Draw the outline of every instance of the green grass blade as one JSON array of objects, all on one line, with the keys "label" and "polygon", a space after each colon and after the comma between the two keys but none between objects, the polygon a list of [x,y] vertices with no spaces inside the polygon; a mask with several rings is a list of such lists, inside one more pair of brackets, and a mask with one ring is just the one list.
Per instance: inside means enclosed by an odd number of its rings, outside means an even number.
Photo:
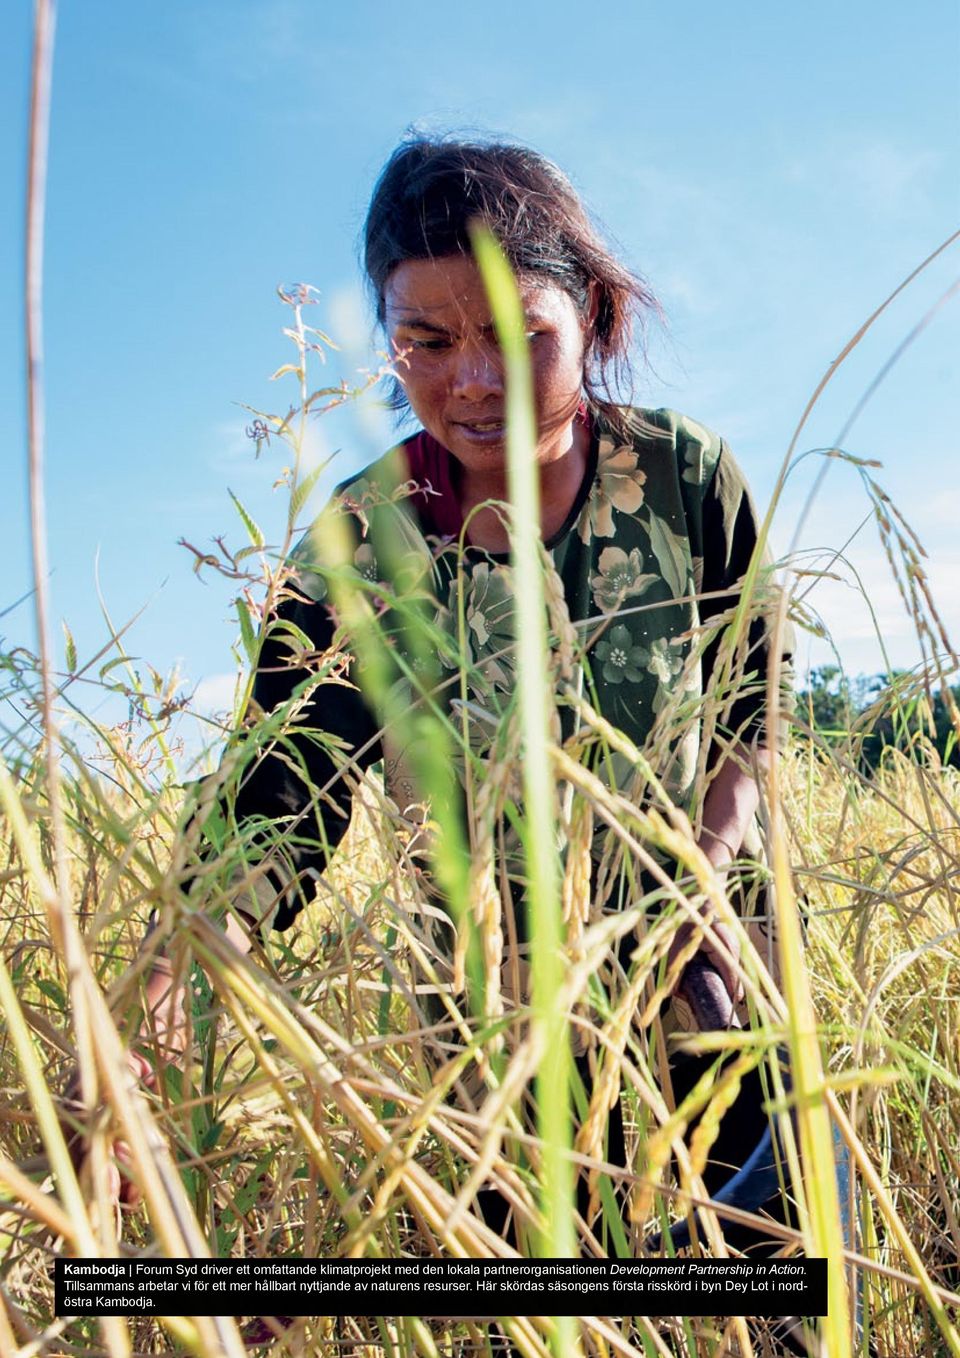
[{"label": "green grass blade", "polygon": [[549,753],[549,716],[554,700],[547,664],[548,644],[540,549],[540,510],[533,386],[521,299],[509,266],[492,234],[479,227],[472,232],[472,242],[491,305],[506,372],[508,483],[512,511],[510,524],[516,607],[518,696],[524,741],[524,781],[525,853],[532,938],[533,1021],[544,1029],[546,1055],[537,1078],[537,1102],[543,1161],[542,1206],[546,1230],[539,1246],[548,1257],[575,1255],[572,1206],[570,1087],[570,1056],[566,1017],[559,1001],[564,974],[556,838],[556,794]]}]

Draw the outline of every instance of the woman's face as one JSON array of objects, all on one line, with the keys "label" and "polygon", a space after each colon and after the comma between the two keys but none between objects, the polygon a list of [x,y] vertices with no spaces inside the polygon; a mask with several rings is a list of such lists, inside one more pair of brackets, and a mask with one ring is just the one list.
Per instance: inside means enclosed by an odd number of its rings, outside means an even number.
[{"label": "woman's face", "polygon": [[[503,364],[484,287],[475,262],[464,254],[406,262],[394,268],[385,288],[385,323],[391,344],[402,357],[396,366],[411,406],[424,428],[449,450],[466,471],[478,474],[502,472],[505,465],[505,393]],[[571,447],[573,420],[582,396],[584,353],[590,330],[567,293],[555,284],[526,281],[519,282],[531,355],[538,427],[537,459],[542,465],[563,456]]]}]

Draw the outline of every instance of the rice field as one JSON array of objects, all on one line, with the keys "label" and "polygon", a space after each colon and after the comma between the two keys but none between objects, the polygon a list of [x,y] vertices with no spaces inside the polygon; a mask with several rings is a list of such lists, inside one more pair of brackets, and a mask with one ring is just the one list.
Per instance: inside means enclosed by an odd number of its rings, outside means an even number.
[{"label": "rice field", "polygon": [[[956,662],[926,585],[919,545],[864,463],[857,464],[925,659],[911,692],[895,685],[846,732],[824,737],[801,706],[763,788],[761,882],[776,897],[774,950],[760,949],[731,904],[738,873],[720,879],[697,847],[691,808],[676,805],[657,773],[662,755],[719,710],[744,678],[742,640],[753,610],[769,607],[769,582],[758,553],[737,603],[720,620],[728,686],[691,707],[681,682],[644,749],[633,748],[590,704],[588,634],[572,625],[537,539],[527,397],[511,282],[489,240],[476,245],[497,310],[510,382],[514,565],[525,621],[517,632],[517,690],[483,755],[462,717],[419,678],[412,703],[388,703],[394,650],[383,617],[401,614],[414,661],[433,654],[435,621],[423,600],[351,580],[330,534],[329,580],[350,635],[396,726],[407,723],[423,751],[416,768],[422,815],[389,799],[375,769],[361,781],[347,838],[295,928],[240,955],[222,929],[267,854],[281,851],[279,828],[221,825],[211,852],[211,814],[241,767],[303,735],[303,693],[279,715],[249,712],[244,679],[220,770],[184,790],[174,751],[184,705],[170,677],[130,664],[120,635],[98,656],[81,656],[67,635],[65,669],[52,660],[43,564],[41,394],[35,369],[30,394],[39,649],[0,656],[6,712],[0,767],[0,1008],[0,1353],[21,1355],[244,1354],[472,1355],[772,1356],[787,1351],[772,1322],[731,1317],[546,1316],[451,1322],[422,1317],[265,1317],[190,1317],[90,1320],[54,1317],[52,1263],[57,1254],[141,1258],[454,1258],[637,1255],[700,1202],[693,1251],[720,1258],[730,1252],[702,1176],[741,1084],[757,1071],[782,1135],[788,1225],[773,1229],[782,1251],[828,1258],[830,1315],[797,1324],[795,1341],[817,1357],[960,1355],[960,1088],[958,1028],[960,785],[930,736],[929,703],[937,690],[956,719],[947,684]],[[305,290],[289,292],[297,399],[282,414],[254,411],[255,429],[289,449],[287,537],[276,551],[239,503],[239,539],[219,565],[265,602],[253,612],[243,591],[237,609],[247,672],[255,664],[278,603],[296,583],[285,563],[311,483],[300,469],[306,423],[346,390],[313,389]],[[677,929],[704,914],[737,932],[747,1028],[686,1040],[670,1029],[665,1003],[698,938],[670,961]],[[143,1024],[145,979],[160,947],[187,999],[188,1046],[148,1090],[132,1081],[126,1051]],[[501,964],[516,924],[504,874],[504,822],[523,843],[534,943],[529,987],[506,985]],[[100,727],[75,702],[79,679],[124,697],[130,719]],[[310,696],[344,680],[341,654],[305,655],[293,644]],[[691,1043],[709,1073],[687,1093],[672,1089],[671,1061]],[[865,734],[892,721],[899,738],[874,768],[860,758]],[[452,769],[461,765],[471,786],[466,831],[453,812]],[[608,1164],[610,1112],[622,1110],[626,1163]],[[457,654],[443,682],[461,693],[471,688],[470,657]],[[842,1144],[855,1192],[843,1201],[831,1166]],[[137,1204],[118,1206],[117,1143]],[[490,1194],[510,1208],[509,1230],[488,1225]],[[785,591],[779,624],[810,620]],[[34,146],[32,193],[42,180],[42,155]],[[39,306],[40,263],[27,270]],[[147,1023],[146,1046],[165,1036]]]},{"label": "rice field", "polygon": [[[264,956],[249,962],[230,955],[201,898],[179,896],[171,866],[180,809],[178,791],[157,781],[153,732],[137,747],[125,732],[111,732],[98,766],[64,770],[67,882],[74,908],[80,975],[70,976],[49,875],[54,850],[42,767],[22,764],[5,788],[3,1126],[3,1295],[8,1343],[30,1352],[236,1351],[236,1342],[200,1320],[165,1332],[148,1322],[53,1321],[50,1264],[54,1252],[235,1256],[482,1257],[508,1248],[481,1224],[471,1201],[479,1162],[531,1227],[541,1200],[529,1120],[519,1105],[540,1053],[526,1021],[514,1050],[496,1052],[498,1031],[455,996],[442,1042],[411,990],[411,977],[430,964],[422,924],[422,875],[411,871],[405,828],[373,778],[334,868],[293,936],[274,936]],[[869,782],[799,731],[783,760],[782,799],[791,864],[808,915],[802,964],[812,995],[828,1100],[854,1153],[859,1189],[857,1241],[865,1324],[862,1351],[891,1355],[955,1352],[956,1334],[949,1317],[958,1284],[957,920],[952,884],[958,845],[958,774],[929,758],[894,754]],[[600,1075],[632,1108],[637,1134],[633,1250],[653,1227],[677,1180],[663,1136],[655,1136],[659,1036],[636,1020],[657,984],[651,961],[598,1011],[585,994],[601,922],[582,931],[564,993],[565,1008],[605,1056]],[[143,963],[138,950],[148,914],[159,906],[176,968],[191,979],[192,1057],[144,1098],[118,1078],[121,1035],[135,1028]],[[637,1318],[577,1326],[585,1351],[703,1354],[766,1352],[762,1327],[732,1325],[721,1317],[662,1325]],[[277,1340],[280,1352],[348,1352],[363,1340],[382,1353],[484,1352],[487,1334],[384,1319],[377,1321],[298,1321]],[[92,1064],[98,1098],[82,1117],[92,1150],[79,1182],[72,1177],[53,1110],[82,1051],[78,1012],[84,1003],[96,1040]],[[129,1141],[145,1205],[117,1214],[107,1192],[106,1157],[115,1133]],[[746,967],[758,1014],[757,1049],[782,1039],[782,1018]],[[576,1244],[587,1253],[618,1239],[619,1209],[601,1192],[601,1218]],[[540,1353],[551,1340],[550,1322],[516,1321],[503,1326],[519,1352]],[[604,1159],[586,1117],[575,1156],[582,1171]],[[582,836],[583,811],[569,822],[571,843]],[[470,1066],[482,1079],[455,1097]]]},{"label": "rice field", "polygon": [[[4,736],[2,1030],[2,1346],[22,1353],[238,1353],[265,1343],[280,1353],[485,1354],[508,1342],[517,1353],[764,1354],[785,1351],[767,1323],[726,1318],[504,1317],[497,1325],[381,1318],[61,1320],[53,1318],[51,1260],[57,1252],[141,1256],[459,1258],[522,1254],[639,1254],[665,1222],[708,1195],[700,1179],[712,1140],[745,1072],[762,1068],[773,1100],[806,1104],[781,1126],[794,1166],[829,1163],[835,1134],[847,1145],[857,1188],[849,1250],[833,1175],[793,1173],[794,1217],[781,1231],[782,1251],[825,1255],[859,1300],[860,1325],[832,1290],[830,1318],[805,1329],[809,1353],[955,1354],[960,1202],[956,986],[960,947],[954,883],[960,846],[958,770],[943,764],[926,729],[924,703],[889,689],[902,737],[873,770],[859,758],[866,726],[890,715],[878,704],[845,736],[823,737],[798,708],[762,817],[780,927],[779,987],[751,937],[743,935],[742,968],[751,1027],[729,1047],[714,1076],[678,1102],[669,1091],[668,1056],[676,1042],[661,1021],[669,947],[688,901],[734,919],[724,888],[697,850],[689,819],[652,780],[650,753],[633,749],[579,696],[577,731],[565,739],[542,702],[539,734],[517,699],[488,758],[474,760],[461,726],[434,709],[422,782],[433,789],[433,853],[424,852],[422,822],[388,799],[376,771],[364,778],[348,835],[298,926],[243,959],[218,928],[240,888],[252,846],[241,837],[202,852],[195,810],[218,796],[232,763],[184,794],[171,748],[179,704],[159,674],[147,692],[116,641],[91,664],[70,652],[46,705],[41,660],[22,651],[3,657],[5,694],[38,717]],[[546,773],[544,876],[534,937],[555,935],[554,972],[534,976],[532,997],[504,994],[498,969],[512,904],[497,888],[498,845],[481,832],[493,806],[522,819],[530,802],[530,751],[539,739]],[[190,1047],[150,1092],[133,1088],[122,1052],[139,1027],[151,949],[140,945],[150,917],[189,996]],[[36,721],[54,736],[82,672],[123,689],[132,720],[64,741],[53,779]],[[570,627],[534,546],[525,569],[544,592],[533,602],[553,640],[520,656],[535,695],[557,686],[564,637],[570,666],[584,659],[585,639]],[[443,797],[454,754],[475,777],[470,857],[444,859]],[[282,553],[268,554],[258,527],[241,507],[240,528],[269,600],[291,587]],[[585,1088],[572,1062],[537,1087],[537,1072],[571,1027],[589,1056],[594,1088]],[[435,877],[460,909],[454,985],[436,937]],[[686,893],[653,914],[642,884],[670,858],[685,870]],[[111,1146],[120,1139],[142,1198],[138,1208],[118,1210],[111,1188]],[[618,1100],[624,1112],[629,1170],[618,1177],[605,1161],[606,1112]],[[374,661],[382,641],[368,589],[343,602]],[[512,1207],[515,1234],[491,1232],[476,1192],[493,1188]],[[292,504],[299,495],[296,450],[310,407],[305,371],[298,418],[257,416],[286,426],[293,451]],[[264,717],[241,734],[257,748],[284,741],[284,727]],[[706,1215],[696,1250],[725,1254],[720,1219]],[[600,871],[613,911],[590,908],[591,854]],[[679,707],[667,716],[668,744],[703,715]],[[593,775],[600,749],[631,773],[607,783]],[[331,656],[312,657],[314,685],[339,681]],[[914,598],[921,637],[935,634],[936,617]],[[628,965],[611,963],[618,936],[634,939]],[[66,1144],[81,1129],[90,1149],[81,1165]],[[241,633],[252,661],[259,641],[249,614]],[[793,1091],[780,1086],[782,1050],[789,1050]],[[65,1106],[67,1083],[80,1071],[79,1105]],[[424,985],[443,991],[441,1013],[424,999]],[[303,334],[302,297],[291,296],[296,332]],[[723,621],[735,657],[737,609]],[[655,795],[630,795],[638,777]]]}]

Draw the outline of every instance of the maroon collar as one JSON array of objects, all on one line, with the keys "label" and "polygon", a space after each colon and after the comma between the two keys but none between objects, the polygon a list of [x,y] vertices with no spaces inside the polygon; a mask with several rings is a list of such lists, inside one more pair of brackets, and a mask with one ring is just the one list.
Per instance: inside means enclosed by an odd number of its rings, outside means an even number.
[{"label": "maroon collar", "polygon": [[444,537],[458,537],[462,529],[463,517],[453,477],[454,461],[449,452],[434,438],[424,430],[404,442],[403,448],[407,462],[409,478],[418,488],[411,496],[425,534]]}]

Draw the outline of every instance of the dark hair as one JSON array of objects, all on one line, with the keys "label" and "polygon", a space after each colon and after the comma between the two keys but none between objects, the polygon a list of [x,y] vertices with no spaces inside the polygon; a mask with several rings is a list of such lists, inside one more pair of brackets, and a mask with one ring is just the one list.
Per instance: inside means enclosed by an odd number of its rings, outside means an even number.
[{"label": "dark hair", "polygon": [[[557,166],[536,152],[518,145],[415,138],[404,142],[392,153],[375,186],[363,231],[363,260],[380,324],[384,322],[384,291],[392,270],[405,261],[471,252],[467,223],[479,217],[493,231],[516,273],[550,280],[568,293],[581,313],[585,315],[593,291],[598,305],[585,365],[584,390],[589,404],[621,426],[625,420],[615,401],[631,383],[630,347],[637,322],[642,330],[648,312],[659,314],[658,304],[643,280],[623,265],[600,236],[569,180]],[[406,404],[399,383],[392,405],[399,409]]]}]

